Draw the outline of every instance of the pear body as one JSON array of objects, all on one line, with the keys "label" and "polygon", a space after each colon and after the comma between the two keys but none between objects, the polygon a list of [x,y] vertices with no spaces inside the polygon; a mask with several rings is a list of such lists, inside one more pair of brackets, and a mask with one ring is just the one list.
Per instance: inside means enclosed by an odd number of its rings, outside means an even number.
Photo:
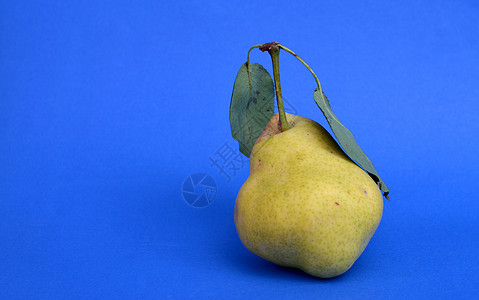
[{"label": "pear body", "polygon": [[377,228],[382,216],[383,200],[379,188],[369,175],[359,167],[345,154],[332,137],[321,125],[307,118],[286,114],[291,128],[281,133],[278,129],[278,114],[273,116],[254,146],[250,158],[250,174],[237,196],[235,207],[235,223],[238,234],[245,247],[261,258],[282,266],[298,268],[314,276],[328,278],[340,275],[350,268],[363,251]]}]

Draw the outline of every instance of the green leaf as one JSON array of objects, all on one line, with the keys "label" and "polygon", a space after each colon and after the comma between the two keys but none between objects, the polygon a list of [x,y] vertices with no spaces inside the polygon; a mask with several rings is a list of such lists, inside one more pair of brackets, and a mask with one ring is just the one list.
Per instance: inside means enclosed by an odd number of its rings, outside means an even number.
[{"label": "green leaf", "polygon": [[271,75],[259,64],[254,63],[250,65],[250,78],[248,74],[247,62],[241,66],[234,84],[230,107],[230,121],[232,136],[239,142],[240,150],[245,156],[250,157],[251,151],[256,141],[261,134],[274,113],[274,84]]},{"label": "green leaf", "polygon": [[348,156],[362,167],[373,179],[378,185],[383,192],[385,197],[388,197],[389,190],[385,184],[381,179],[372,163],[358,145],[350,131],[343,125],[332,111],[329,101],[325,94],[316,89],[314,93],[314,98],[316,103],[323,113],[339,143]]}]

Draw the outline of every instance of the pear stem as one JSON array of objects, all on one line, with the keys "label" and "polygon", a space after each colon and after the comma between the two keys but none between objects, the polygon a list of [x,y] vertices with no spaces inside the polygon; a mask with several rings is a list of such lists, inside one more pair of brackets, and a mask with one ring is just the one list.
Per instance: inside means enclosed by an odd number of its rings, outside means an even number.
[{"label": "pear stem", "polygon": [[247,61],[247,69],[249,85],[249,91],[251,94],[252,88],[251,74],[250,65],[250,54],[253,49],[262,47],[263,46],[262,44],[258,44],[251,47],[248,52]]},{"label": "pear stem", "polygon": [[249,49],[248,54],[247,63],[249,66],[250,62],[250,54],[253,49],[262,47],[264,45],[262,44],[258,44],[253,46]]},{"label": "pear stem", "polygon": [[285,131],[289,129],[289,124],[287,120],[286,116],[282,99],[282,94],[280,81],[279,66],[279,47],[277,51],[270,53],[270,54],[272,58],[273,70],[275,86],[277,102],[278,107],[281,130],[281,131]]},{"label": "pear stem", "polygon": [[309,70],[315,79],[316,82],[318,87],[318,90],[322,93],[321,85],[318,78],[314,72],[305,61],[304,61],[294,52],[288,48],[280,44],[277,45],[277,46],[282,49],[296,57],[298,60],[302,62],[305,67]]},{"label": "pear stem", "polygon": [[278,123],[279,130],[283,132],[289,129],[289,124],[287,120],[282,99],[282,94],[281,89],[279,69],[279,54],[280,48],[278,47],[279,43],[275,42],[267,43],[258,48],[262,51],[268,51],[272,59],[273,71],[277,103],[278,107],[279,115],[279,125]]}]

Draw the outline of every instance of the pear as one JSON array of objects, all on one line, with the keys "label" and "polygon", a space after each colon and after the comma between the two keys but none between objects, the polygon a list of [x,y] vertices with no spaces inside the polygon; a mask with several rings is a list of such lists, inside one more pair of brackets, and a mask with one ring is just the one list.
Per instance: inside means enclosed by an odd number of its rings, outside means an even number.
[{"label": "pear", "polygon": [[332,137],[321,125],[307,118],[286,114],[290,128],[282,133],[278,128],[279,117],[277,113],[271,119],[253,147],[250,159],[250,174],[237,196],[234,215],[237,232],[244,246],[259,257],[282,266],[298,268],[311,275],[323,278],[335,277],[347,271],[360,256],[376,230],[382,217],[383,203],[382,194],[373,179],[347,156]]}]

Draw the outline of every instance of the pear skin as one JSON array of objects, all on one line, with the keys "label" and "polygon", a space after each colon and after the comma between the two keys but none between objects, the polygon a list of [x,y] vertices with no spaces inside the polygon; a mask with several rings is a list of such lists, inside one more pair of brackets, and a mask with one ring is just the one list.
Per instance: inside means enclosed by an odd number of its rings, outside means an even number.
[{"label": "pear skin", "polygon": [[238,234],[244,246],[259,257],[282,266],[298,268],[311,275],[323,278],[335,277],[347,271],[360,256],[376,230],[382,217],[383,203],[382,194],[373,179],[347,156],[328,132],[319,124],[309,119],[289,114],[287,118],[290,128],[282,133],[278,129],[279,117],[277,113],[271,119],[253,147],[250,159],[250,174],[237,196],[235,207],[235,223]]}]

